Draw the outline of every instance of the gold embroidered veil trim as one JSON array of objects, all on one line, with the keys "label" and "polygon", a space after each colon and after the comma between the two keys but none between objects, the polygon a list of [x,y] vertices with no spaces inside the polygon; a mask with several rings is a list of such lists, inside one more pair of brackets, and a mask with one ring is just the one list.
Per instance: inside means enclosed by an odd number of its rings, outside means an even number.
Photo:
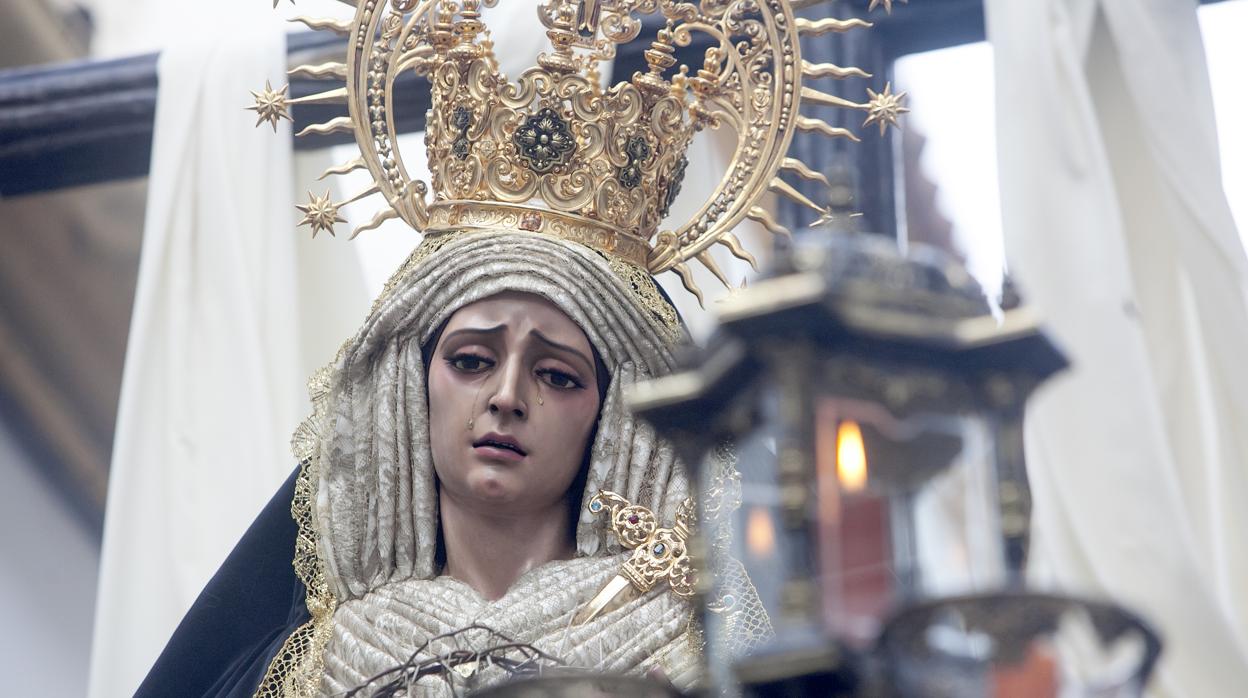
[{"label": "gold embroidered veil trim", "polygon": [[[299,425],[292,438],[291,449],[300,466],[290,509],[297,526],[296,545],[293,568],[306,590],[306,605],[312,617],[289,636],[272,660],[255,694],[256,698],[303,698],[317,695],[324,668],[323,655],[332,634],[332,618],[339,602],[328,582],[325,565],[317,544],[315,504],[321,471],[321,439],[328,422],[328,402],[337,368],[341,363],[349,342],[343,344],[332,363],[316,372],[308,382],[308,391],[313,407],[312,414]],[[388,281],[373,305],[370,315],[392,294],[397,286],[425,260],[460,236],[454,233],[424,240]]]},{"label": "gold embroidered veil trim", "polygon": [[332,617],[338,603],[326,579],[324,564],[317,550],[314,504],[319,476],[319,457],[315,426],[324,416],[333,374],[333,367],[326,367],[317,372],[309,382],[309,391],[314,407],[313,415],[300,425],[292,439],[292,448],[300,465],[291,506],[292,515],[297,525],[296,548],[293,564],[296,574],[306,587],[306,605],[312,618],[289,635],[273,659],[255,694],[256,698],[275,698],[316,695],[323,669],[323,653],[332,633]]}]

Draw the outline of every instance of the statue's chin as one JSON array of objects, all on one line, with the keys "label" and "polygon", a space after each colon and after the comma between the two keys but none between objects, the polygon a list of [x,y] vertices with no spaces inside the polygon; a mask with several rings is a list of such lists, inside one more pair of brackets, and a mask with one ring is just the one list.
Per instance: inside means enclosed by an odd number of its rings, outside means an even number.
[{"label": "statue's chin", "polygon": [[513,507],[524,505],[525,483],[514,463],[489,460],[482,460],[469,464],[465,483],[468,489],[467,494],[477,500]]}]

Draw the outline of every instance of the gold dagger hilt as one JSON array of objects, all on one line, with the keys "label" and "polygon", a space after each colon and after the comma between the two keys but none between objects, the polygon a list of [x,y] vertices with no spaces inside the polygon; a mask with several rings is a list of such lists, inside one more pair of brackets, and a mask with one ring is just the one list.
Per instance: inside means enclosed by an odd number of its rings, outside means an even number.
[{"label": "gold dagger hilt", "polygon": [[647,592],[666,579],[673,593],[684,599],[692,598],[695,589],[696,575],[688,555],[687,545],[694,513],[693,499],[688,498],[682,503],[670,528],[660,527],[654,513],[643,506],[635,505],[616,493],[602,490],[589,501],[588,510],[596,515],[609,511],[609,526],[622,546],[633,551],[616,576],[579,613],[573,623],[584,623],[604,612],[621,605],[637,595]]}]

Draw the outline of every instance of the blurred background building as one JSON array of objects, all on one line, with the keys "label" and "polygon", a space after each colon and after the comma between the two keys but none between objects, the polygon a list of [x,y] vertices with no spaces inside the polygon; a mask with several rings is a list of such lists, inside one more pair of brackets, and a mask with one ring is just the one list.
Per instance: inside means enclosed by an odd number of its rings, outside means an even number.
[{"label": "blurred background building", "polygon": [[[14,633],[2,670],[14,679],[13,694],[85,695],[110,449],[141,244],[145,180],[130,178],[101,184],[0,199],[0,449],[0,594],[0,624]],[[0,3],[0,69],[83,59],[89,54],[93,27],[89,10],[75,3],[49,0],[16,0]],[[0,180],[9,183],[24,175],[0,163]]]}]

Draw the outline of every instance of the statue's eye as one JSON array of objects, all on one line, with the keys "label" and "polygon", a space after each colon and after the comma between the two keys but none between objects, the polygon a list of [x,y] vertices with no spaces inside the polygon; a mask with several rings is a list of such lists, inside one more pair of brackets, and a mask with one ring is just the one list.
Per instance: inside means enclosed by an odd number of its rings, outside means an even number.
[{"label": "statue's eye", "polygon": [[485,370],[491,367],[494,362],[486,357],[469,353],[462,353],[454,356],[447,360],[448,364],[455,370],[466,373],[477,373]]},{"label": "statue's eye", "polygon": [[568,373],[554,369],[547,369],[538,370],[538,375],[547,383],[553,387],[560,389],[579,389],[584,387],[580,380],[574,376]]}]

